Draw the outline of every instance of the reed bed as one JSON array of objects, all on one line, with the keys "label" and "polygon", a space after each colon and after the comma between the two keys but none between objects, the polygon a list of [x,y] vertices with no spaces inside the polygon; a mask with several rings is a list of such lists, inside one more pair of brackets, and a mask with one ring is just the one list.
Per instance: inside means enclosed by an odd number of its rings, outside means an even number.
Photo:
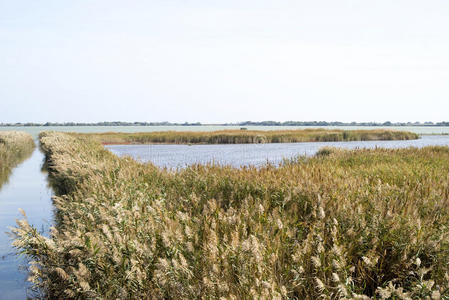
[{"label": "reed bed", "polygon": [[23,132],[9,131],[0,131],[0,188],[7,180],[13,168],[29,156],[33,152],[35,145],[32,137],[28,134]]},{"label": "reed bed", "polygon": [[449,292],[449,147],[395,149],[353,150],[322,149],[314,158],[298,157],[278,166],[267,165],[261,168],[246,167],[239,169],[224,166],[196,165],[175,172],[136,162],[130,158],[119,158],[103,148],[96,140],[59,133],[43,133],[40,137],[41,145],[46,155],[52,181],[58,195],[54,199],[57,220],[49,238],[41,235],[23,219],[13,231],[16,236],[14,245],[31,260],[30,281],[49,298],[92,299],[251,299],[448,299]]},{"label": "reed bed", "polygon": [[403,131],[381,130],[338,130],[316,129],[307,129],[303,130],[288,130],[266,131],[240,130],[227,130],[208,132],[194,132],[190,131],[184,132],[171,131],[155,132],[127,133],[112,132],[104,133],[74,134],[80,136],[91,136],[96,140],[104,144],[153,144],[157,143],[162,144],[237,144],[260,143],[280,143],[313,142],[348,141],[389,140],[402,140],[419,139],[418,135],[414,133]]}]

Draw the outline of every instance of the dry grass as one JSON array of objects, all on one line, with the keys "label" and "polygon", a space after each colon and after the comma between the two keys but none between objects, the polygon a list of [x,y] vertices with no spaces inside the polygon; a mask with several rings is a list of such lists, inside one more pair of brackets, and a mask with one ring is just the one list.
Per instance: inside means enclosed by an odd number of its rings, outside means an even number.
[{"label": "dry grass", "polygon": [[7,131],[0,131],[0,187],[6,182],[13,168],[16,166],[30,155],[34,149],[35,146],[32,137],[28,134],[23,132]]},{"label": "dry grass", "polygon": [[381,130],[338,130],[316,129],[307,129],[303,130],[288,130],[266,131],[238,130],[226,130],[210,132],[194,132],[190,131],[186,132],[169,131],[159,132],[125,133],[111,132],[107,133],[73,134],[77,136],[89,136],[102,143],[107,144],[149,144],[153,143],[170,144],[236,144],[259,143],[282,143],[305,142],[353,141],[378,140],[402,140],[419,139],[418,135],[414,133],[401,131]]},{"label": "dry grass", "polygon": [[32,259],[30,280],[50,298],[151,299],[244,299],[248,298],[333,299],[447,299],[449,295],[449,147],[362,150],[350,151],[327,148],[314,157],[293,159],[278,167],[268,165],[259,169],[196,165],[176,172],[161,170],[150,164],[141,164],[129,158],[119,158],[107,151],[97,142],[60,133],[43,133],[41,137],[41,145],[47,156],[52,179],[59,194],[55,199],[57,222],[50,239],[42,236],[24,220],[17,222],[15,246]]}]

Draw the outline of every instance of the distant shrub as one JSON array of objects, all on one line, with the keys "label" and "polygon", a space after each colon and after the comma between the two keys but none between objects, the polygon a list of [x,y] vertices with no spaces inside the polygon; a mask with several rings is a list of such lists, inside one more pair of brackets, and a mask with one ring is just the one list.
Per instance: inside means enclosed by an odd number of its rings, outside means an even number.
[{"label": "distant shrub", "polygon": [[339,151],[335,148],[331,147],[324,147],[320,149],[319,149],[315,155],[315,156],[319,157],[323,157],[328,156],[337,151]]}]

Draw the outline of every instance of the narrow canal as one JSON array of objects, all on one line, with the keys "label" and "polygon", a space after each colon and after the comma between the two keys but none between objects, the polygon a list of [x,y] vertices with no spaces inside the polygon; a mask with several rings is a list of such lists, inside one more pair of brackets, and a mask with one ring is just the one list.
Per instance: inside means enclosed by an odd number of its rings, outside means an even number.
[{"label": "narrow canal", "polygon": [[15,169],[9,178],[8,182],[4,184],[0,191],[0,299],[26,299],[28,295],[27,290],[28,285],[26,281],[27,273],[24,269],[26,261],[24,257],[17,256],[14,249],[11,245],[11,238],[7,233],[10,227],[15,225],[15,220],[23,218],[19,212],[19,208],[24,209],[30,224],[47,233],[53,221],[53,208],[51,199],[52,191],[47,182],[47,173],[41,170],[44,158],[44,156],[37,147],[32,155]]}]

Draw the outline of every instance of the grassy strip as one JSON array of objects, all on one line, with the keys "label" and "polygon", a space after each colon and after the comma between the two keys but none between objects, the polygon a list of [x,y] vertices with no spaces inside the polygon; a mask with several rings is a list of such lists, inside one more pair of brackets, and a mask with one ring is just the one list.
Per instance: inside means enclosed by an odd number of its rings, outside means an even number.
[{"label": "grassy strip", "polygon": [[414,133],[402,131],[382,130],[338,130],[316,129],[306,129],[302,130],[255,131],[245,130],[226,130],[210,132],[194,132],[190,131],[186,132],[169,131],[157,132],[123,133],[115,132],[103,133],[75,134],[79,136],[90,136],[104,144],[149,144],[153,143],[168,144],[236,144],[259,143],[283,143],[306,142],[354,141],[381,140],[402,140],[419,139],[418,135]]},{"label": "grassy strip", "polygon": [[13,168],[25,159],[31,154],[34,149],[35,145],[31,135],[23,132],[5,131],[0,131],[0,187],[6,182]]},{"label": "grassy strip", "polygon": [[52,179],[59,194],[55,199],[57,223],[50,239],[42,236],[24,220],[17,222],[15,246],[32,259],[30,280],[50,298],[80,298],[127,299],[157,298],[165,299],[220,298],[224,299],[273,298],[311,299],[326,298],[364,299],[369,297],[401,299],[416,299],[449,297],[449,147],[436,147],[400,149],[350,150],[323,149],[316,157],[293,159],[278,167],[268,165],[259,169],[196,165],[176,172],[170,172],[126,158],[119,158],[104,149],[98,142],[61,133],[43,133],[41,137],[41,145],[47,156]]}]

